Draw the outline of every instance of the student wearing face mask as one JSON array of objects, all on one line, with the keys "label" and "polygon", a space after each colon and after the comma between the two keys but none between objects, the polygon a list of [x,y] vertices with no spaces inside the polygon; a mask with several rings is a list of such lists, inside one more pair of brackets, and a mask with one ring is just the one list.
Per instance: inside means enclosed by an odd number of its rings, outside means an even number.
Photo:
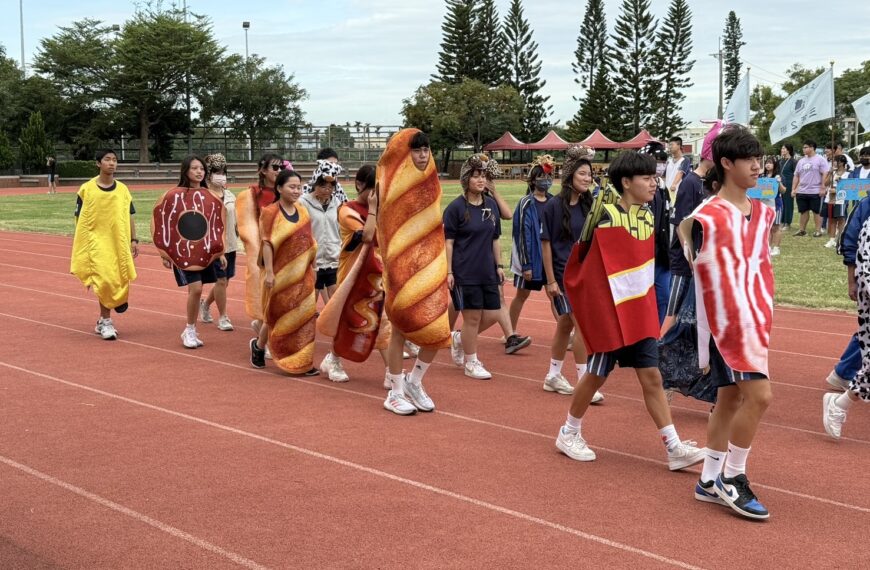
[{"label": "student wearing face mask", "polygon": [[[665,181],[665,177],[668,166],[668,156],[663,144],[657,141],[651,141],[640,150],[640,154],[650,154],[656,161],[656,172],[657,188],[655,196],[650,204],[650,208],[653,212],[655,229],[654,237],[655,249],[654,279],[659,320],[660,326],[664,322],[670,294],[670,282],[671,278],[669,252],[672,227],[670,221],[672,210],[671,194]],[[680,181],[683,177],[680,170]],[[681,156],[681,160],[689,161]]]},{"label": "student wearing face mask", "polygon": [[217,328],[222,331],[234,331],[232,323],[227,315],[227,293],[228,281],[235,276],[236,253],[238,246],[238,232],[235,207],[236,197],[227,187],[227,165],[225,157],[221,154],[213,154],[205,157],[207,175],[206,180],[210,194],[223,201],[226,212],[224,220],[225,228],[225,249],[226,267],[221,267],[219,260],[213,263],[217,281],[205,300],[200,301],[200,320],[204,323],[212,323],[213,319],[210,310],[211,304],[215,302],[219,313]]}]

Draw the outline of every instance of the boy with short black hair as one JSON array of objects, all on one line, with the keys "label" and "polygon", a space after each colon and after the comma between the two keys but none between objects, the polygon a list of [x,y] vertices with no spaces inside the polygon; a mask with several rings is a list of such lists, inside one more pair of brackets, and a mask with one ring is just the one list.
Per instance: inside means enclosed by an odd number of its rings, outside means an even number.
[{"label": "boy with short black hair", "polygon": [[556,447],[567,456],[578,461],[592,461],[596,457],[581,435],[581,421],[596,392],[600,389],[617,363],[622,367],[634,368],[642,389],[647,411],[655,423],[666,449],[670,470],[680,470],[702,461],[704,453],[690,442],[681,441],[673,424],[658,368],[657,340],[659,325],[654,286],[654,219],[647,205],[654,197],[657,189],[655,161],[651,155],[627,152],[619,155],[609,168],[609,176],[619,196],[609,187],[599,193],[585,223],[580,245],[575,245],[565,269],[563,281],[571,306],[584,309],[575,312],[589,356],[586,372],[575,388],[572,404],[565,424],[558,432]]},{"label": "boy with short black hair", "polygon": [[683,156],[682,147],[682,138],[675,136],[669,140],[669,150],[671,157],[667,163],[665,178],[665,183],[670,194],[670,203],[675,203],[677,190],[682,180],[691,170],[691,162],[688,158]]},{"label": "boy with short black hair", "polygon": [[96,163],[99,169],[99,175],[82,185],[77,194],[77,203],[75,213],[76,223],[70,270],[88,289],[93,289],[99,301],[100,315],[94,331],[105,340],[116,340],[118,333],[110,316],[113,309],[118,313],[126,312],[130,284],[137,276],[133,260],[139,253],[134,220],[135,209],[130,192],[124,184],[114,179],[114,173],[118,162],[116,152],[107,149],[96,152]]},{"label": "boy with short black hair", "polygon": [[768,351],[773,312],[774,280],[767,238],[776,214],[758,200],[747,198],[746,191],[756,185],[761,170],[760,161],[763,150],[758,140],[744,127],[733,125],[725,128],[712,143],[713,160],[721,185],[718,194],[705,202],[680,224],[680,229],[695,278],[698,332],[699,368],[710,368],[710,382],[718,387],[716,405],[708,420],[708,441],[702,474],[695,488],[695,498],[700,501],[727,505],[743,516],[754,519],[767,519],[769,513],[752,491],[745,473],[746,460],[761,419],[772,399],[768,367]]}]

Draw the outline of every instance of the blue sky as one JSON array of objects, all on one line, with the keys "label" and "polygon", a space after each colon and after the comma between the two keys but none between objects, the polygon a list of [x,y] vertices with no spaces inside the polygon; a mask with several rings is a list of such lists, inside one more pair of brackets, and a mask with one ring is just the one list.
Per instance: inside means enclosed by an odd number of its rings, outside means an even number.
[{"label": "blue sky", "polygon": [[[311,95],[303,105],[307,120],[317,125],[358,121],[376,124],[399,124],[402,99],[411,95],[417,86],[426,83],[435,68],[445,6],[440,0],[397,1],[393,0],[279,0],[269,1],[187,0],[191,10],[211,16],[216,38],[232,52],[245,53],[242,20],[250,20],[249,49],[292,72]],[[716,115],[718,68],[713,56],[728,10],[734,10],[741,19],[746,43],[741,53],[744,61],[751,63],[753,82],[776,86],[784,80],[782,73],[797,60],[808,66],[826,66],[833,59],[838,70],[858,66],[863,59],[870,59],[866,41],[868,25],[852,25],[848,22],[870,22],[870,4],[851,0],[841,3],[801,0],[731,0],[727,2],[688,0],[693,12],[693,57],[697,62],[691,76],[696,84],[688,91],[682,114],[689,122]],[[570,66],[585,8],[586,0],[524,0],[525,12],[538,43],[546,94],[554,108],[553,118],[564,124],[578,107],[571,95],[579,95]],[[131,0],[24,0],[25,54],[30,62],[41,39],[53,35],[58,27],[85,17],[98,18],[110,24],[123,22],[136,8]],[[18,0],[0,0],[0,40],[10,57],[20,58]],[[619,10],[620,0],[605,0],[607,17],[611,28]],[[652,11],[663,20],[669,2],[665,0],[652,0]],[[506,13],[510,0],[497,0],[501,15]],[[832,17],[831,8],[838,10],[838,16]]]}]

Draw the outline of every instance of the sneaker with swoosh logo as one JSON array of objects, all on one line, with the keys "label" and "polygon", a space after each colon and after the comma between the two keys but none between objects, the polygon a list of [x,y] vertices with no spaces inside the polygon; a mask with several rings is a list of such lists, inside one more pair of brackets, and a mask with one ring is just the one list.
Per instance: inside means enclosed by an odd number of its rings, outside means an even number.
[{"label": "sneaker with swoosh logo", "polygon": [[728,478],[721,475],[717,478],[714,487],[716,494],[729,506],[740,515],[748,518],[761,520],[770,518],[769,512],[758,500],[751,488],[745,474],[740,474],[732,478]]}]

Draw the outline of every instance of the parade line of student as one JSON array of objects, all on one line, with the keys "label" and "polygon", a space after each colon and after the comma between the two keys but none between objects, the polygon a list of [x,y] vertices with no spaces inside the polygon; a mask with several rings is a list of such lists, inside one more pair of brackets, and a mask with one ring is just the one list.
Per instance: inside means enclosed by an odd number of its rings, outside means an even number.
[{"label": "parade line of student", "polygon": [[[693,497],[702,502],[727,506],[746,518],[767,519],[770,513],[750,488],[746,465],[761,418],[773,399],[767,357],[773,314],[773,274],[771,256],[776,254],[782,206],[746,197],[761,175],[778,176],[775,161],[761,162],[762,146],[744,127],[716,124],[708,133],[696,169],[680,154],[681,140],[672,138],[670,160],[662,143],[654,142],[638,152],[622,152],[609,166],[609,183],[599,184],[593,173],[594,149],[576,145],[567,149],[557,192],[550,193],[557,165],[549,155],[534,159],[526,193],[513,211],[511,265],[516,294],[509,308],[504,302],[500,241],[502,219],[510,219],[511,208],[494,189],[500,166],[486,154],[472,154],[460,168],[461,193],[441,212],[442,190],[426,133],[406,128],[392,137],[377,165],[362,165],[354,177],[355,197],[349,198],[337,180],[343,170],[333,149],[323,149],[308,183],[282,157],[269,153],[258,162],[258,182],[236,196],[227,189],[227,162],[221,154],[183,159],[177,185],[159,198],[153,210],[152,240],[177,286],[188,289],[182,345],[191,350],[206,346],[196,323],[213,323],[212,304],[218,308],[217,330],[235,331],[227,310],[226,287],[235,274],[238,240],[245,247],[245,309],[255,335],[248,341],[251,366],[264,369],[269,359],[287,375],[324,376],[337,383],[350,380],[342,361],[364,362],[377,350],[384,367],[385,409],[403,417],[434,411],[437,404],[422,383],[439,349],[448,349],[466,377],[483,382],[493,377],[478,356],[479,334],[496,324],[503,330],[506,355],[528,348],[532,340],[515,332],[529,293],[543,290],[550,301],[554,330],[542,390],[571,397],[567,418],[555,437],[555,447],[574,461],[593,461],[597,456],[580,434],[591,404],[604,402],[601,390],[615,367],[632,368],[672,471],[704,463]],[[127,311],[139,247],[133,217],[136,211],[129,189],[113,177],[118,162],[116,152],[104,149],[95,156],[100,175],[80,186],[70,271],[98,298],[99,314],[94,333],[111,342],[120,334],[113,316]],[[823,397],[823,426],[837,439],[853,403],[870,397],[870,198],[860,201],[843,224],[836,195],[828,201],[828,215],[847,265],[851,297],[858,302],[860,329],[827,382],[842,393]],[[667,404],[674,391],[715,404],[709,417],[706,448],[679,437]],[[811,169],[800,162],[795,177],[802,233],[813,205],[806,206]],[[870,149],[864,149],[854,172],[838,160],[835,177],[870,177]],[[326,357],[315,367],[316,333],[332,339]],[[567,351],[573,352],[577,380],[573,384],[562,370]],[[810,165],[818,163],[810,140],[804,150]],[[741,272],[723,266],[723,257],[739,261]]]}]

